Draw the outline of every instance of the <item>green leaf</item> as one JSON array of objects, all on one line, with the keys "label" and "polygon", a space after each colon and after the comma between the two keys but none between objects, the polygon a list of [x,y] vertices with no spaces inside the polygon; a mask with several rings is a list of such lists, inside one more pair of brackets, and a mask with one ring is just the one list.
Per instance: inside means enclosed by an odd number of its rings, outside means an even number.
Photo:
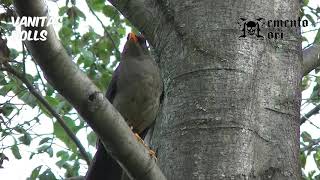
[{"label": "green leaf", "polygon": [[306,18],[311,22],[313,26],[316,26],[316,23],[312,16],[309,14],[305,14]]},{"label": "green leaf", "polygon": [[55,98],[50,96],[45,96],[45,98],[50,105],[54,107],[58,106],[60,102],[58,102],[60,101]]},{"label": "green leaf", "polygon": [[59,8],[59,16],[62,16],[66,14],[67,10],[68,7],[66,6],[62,6],[64,7]]},{"label": "green leaf", "polygon": [[302,42],[306,41],[307,43],[308,41],[308,39],[304,36],[300,37],[302,38]]},{"label": "green leaf", "polygon": [[90,145],[95,147],[96,146],[97,138],[94,132],[92,131],[87,135],[87,139],[89,144]]},{"label": "green leaf", "polygon": [[95,55],[105,63],[108,64],[109,62],[109,58],[111,54],[111,52],[114,48],[114,47],[110,39],[106,38],[102,38],[96,43],[92,46],[92,53],[93,51]]},{"label": "green leaf", "polygon": [[71,177],[80,175],[78,173],[78,172],[80,168],[80,165],[78,160],[76,160],[73,165],[74,166],[69,166],[68,170],[67,168],[67,173],[65,173]]},{"label": "green leaf", "polygon": [[78,176],[78,172],[79,168],[80,168],[79,163],[78,161],[75,161],[73,165],[68,164],[70,163],[65,163],[63,166],[64,169],[66,169],[66,176],[69,177]]},{"label": "green leaf", "polygon": [[94,54],[93,56],[92,52],[84,50],[83,52],[82,50],[82,55],[80,56],[78,60],[78,64],[83,64],[85,69],[86,68],[87,68],[91,66],[94,62]]},{"label": "green leaf", "polygon": [[112,75],[109,71],[105,70],[106,71],[102,72],[102,76],[101,76],[96,84],[100,89],[104,90],[108,87],[107,86],[111,80]]},{"label": "green leaf", "polygon": [[18,57],[19,53],[16,49],[10,48],[10,59],[16,59]]},{"label": "green leaf", "polygon": [[45,151],[50,155],[48,156],[53,157],[53,151],[52,147],[50,147]]},{"label": "green leaf", "polygon": [[70,36],[71,37],[73,33],[71,27],[66,26],[62,26],[62,27],[59,32],[59,35],[60,39],[64,42],[64,46],[67,42],[70,42],[67,40],[70,40]]},{"label": "green leaf", "polygon": [[318,84],[316,84],[313,89],[312,94],[311,92],[310,98],[311,102],[316,103],[318,103],[320,100],[320,93],[319,95],[320,91],[320,85]]},{"label": "green leaf", "polygon": [[119,27],[118,30],[119,35],[122,37],[126,34],[126,31],[125,27]]},{"label": "green leaf", "polygon": [[33,170],[30,177],[30,180],[36,180],[36,178],[37,178],[42,167],[42,166],[43,165],[39,166],[34,169]]},{"label": "green leaf", "polygon": [[51,147],[48,145],[44,145],[40,147],[39,146],[38,151],[39,153],[44,152],[46,152],[47,149]]},{"label": "green leaf", "polygon": [[46,169],[40,176],[39,174],[39,180],[57,180],[53,173],[52,173],[50,169]]},{"label": "green leaf", "polygon": [[0,113],[1,111],[3,115],[7,117],[8,116],[11,114],[14,109],[16,109],[16,107],[14,105],[6,103],[6,105],[5,103],[1,109],[0,108]]},{"label": "green leaf", "polygon": [[22,158],[18,147],[15,143],[15,145],[11,146],[11,149],[12,153],[16,159],[21,159]]},{"label": "green leaf", "polygon": [[9,6],[13,3],[12,0],[3,0],[0,2],[6,6]]},{"label": "green leaf", "polygon": [[19,97],[22,101],[28,105],[33,108],[37,105],[37,99],[28,91],[27,91],[20,97]]},{"label": "green leaf", "polygon": [[304,169],[305,168],[306,160],[307,157],[306,156],[304,153],[300,153],[300,159],[301,167]]},{"label": "green leaf", "polygon": [[3,164],[6,159],[8,162],[9,158],[3,153],[0,153],[0,168],[3,168]]},{"label": "green leaf", "polygon": [[61,150],[62,151],[58,151],[56,154],[56,156],[62,158],[60,159],[65,161],[68,160],[69,156],[68,152]]},{"label": "green leaf", "polygon": [[[308,180],[314,180],[314,178],[313,177],[316,172],[316,171],[313,170],[309,172],[308,175]],[[317,180],[316,178],[315,180]]]},{"label": "green leaf", "polygon": [[51,146],[47,145],[44,145],[38,148],[38,152],[41,153],[45,152],[48,153],[49,156],[52,157],[53,157],[53,150]]},{"label": "green leaf", "polygon": [[313,155],[314,159],[314,160],[316,164],[318,169],[320,169],[320,151],[318,151]]},{"label": "green leaf", "polygon": [[303,6],[307,6],[309,2],[309,0],[303,0]]},{"label": "green leaf", "polygon": [[89,0],[87,1],[89,6],[95,11],[101,11],[105,5],[105,0]]},{"label": "green leaf", "polygon": [[45,138],[43,138],[39,143],[39,145],[46,143],[53,138],[47,137]]},{"label": "green leaf", "polygon": [[310,134],[305,131],[303,132],[302,132],[301,136],[304,142],[312,142],[312,138]]},{"label": "green leaf", "polygon": [[27,133],[26,132],[23,136],[19,137],[19,139],[22,143],[26,145],[30,145],[31,143],[32,138],[31,138],[30,134]]},{"label": "green leaf", "polygon": [[31,83],[35,82],[34,81],[34,77],[33,76],[29,74],[25,74],[25,78]]},{"label": "green leaf", "polygon": [[15,30],[15,25],[14,27],[11,23],[3,23],[2,22],[1,27],[5,32],[6,34],[10,35],[13,33],[11,32]]},{"label": "green leaf", "polygon": [[104,15],[108,17],[112,18],[112,20],[119,21],[120,19],[119,13],[113,6],[107,5],[103,7],[103,11],[102,9]]},{"label": "green leaf", "polygon": [[313,43],[318,44],[320,43],[320,28],[317,32],[316,36]]},{"label": "green leaf", "polygon": [[38,106],[40,108],[41,112],[45,114],[47,117],[52,118],[53,117],[49,111],[47,109],[42,103],[39,103]]},{"label": "green leaf", "polygon": [[[0,85],[6,85],[7,83],[6,79],[5,78],[6,75],[1,71],[0,72]],[[2,87],[0,90],[1,92]]]},{"label": "green leaf", "polygon": [[74,153],[70,156],[69,160],[73,160],[77,159],[78,155],[78,153]]},{"label": "green leaf", "polygon": [[309,81],[311,80],[309,75],[307,75],[303,77],[302,82],[302,91],[308,89],[306,88],[310,87],[311,82]]},{"label": "green leaf", "polygon": [[12,134],[11,133],[11,132],[8,131],[8,130],[3,130],[2,133],[3,134],[0,136],[5,137]]},{"label": "green leaf", "polygon": [[54,89],[50,84],[46,84],[47,89],[46,92],[46,96],[52,96],[53,92],[54,94]]},{"label": "green leaf", "polygon": [[16,132],[23,134],[26,133],[26,130],[20,125],[18,125],[13,128]]},{"label": "green leaf", "polygon": [[60,159],[62,160],[57,161],[55,164],[60,168],[61,168],[65,165],[66,161],[67,160]]},{"label": "green leaf", "polygon": [[60,114],[64,114],[67,113],[63,111],[65,106],[67,106],[66,102],[62,100],[63,101],[60,101],[56,108],[57,112],[59,112]]},{"label": "green leaf", "polygon": [[[63,142],[64,142],[66,146],[70,148],[72,151],[76,151],[76,147],[74,143],[65,132],[64,130],[58,122],[56,121],[54,124],[54,132],[55,136]],[[68,127],[75,133],[79,130],[78,128],[75,124],[74,120],[66,116],[63,117],[63,118]]]},{"label": "green leaf", "polygon": [[[319,180],[320,178],[320,174],[319,174],[315,176],[314,179],[315,180]],[[314,173],[316,172],[315,170]]]},{"label": "green leaf", "polygon": [[75,9],[74,9],[77,16],[83,18],[85,21],[86,17],[85,14],[78,8],[75,6],[74,5]]},{"label": "green leaf", "polygon": [[31,153],[29,157],[30,161],[36,153],[32,152]]}]

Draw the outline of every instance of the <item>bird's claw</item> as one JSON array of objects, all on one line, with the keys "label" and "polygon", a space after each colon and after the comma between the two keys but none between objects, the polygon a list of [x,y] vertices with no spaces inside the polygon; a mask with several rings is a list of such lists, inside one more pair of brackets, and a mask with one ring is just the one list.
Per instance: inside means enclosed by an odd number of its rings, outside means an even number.
[{"label": "bird's claw", "polygon": [[149,151],[148,149],[150,157],[154,158],[157,162],[157,159],[155,151],[153,151],[153,150],[149,148]]},{"label": "bird's claw", "polygon": [[134,133],[135,136],[137,140],[141,143],[148,149],[148,153],[150,156],[151,157],[155,159],[156,161],[157,159],[155,151],[152,150],[144,141],[139,135],[140,134]]},{"label": "bird's claw", "polygon": [[140,134],[134,133],[135,136],[138,141],[142,143],[146,148],[147,146],[144,141],[139,135]]}]

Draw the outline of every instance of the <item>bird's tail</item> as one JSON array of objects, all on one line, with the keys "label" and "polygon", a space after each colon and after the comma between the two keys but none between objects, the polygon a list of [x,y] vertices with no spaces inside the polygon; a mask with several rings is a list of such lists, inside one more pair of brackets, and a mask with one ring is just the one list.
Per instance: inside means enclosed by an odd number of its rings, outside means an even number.
[{"label": "bird's tail", "polygon": [[91,165],[86,175],[86,180],[121,180],[122,173],[122,169],[114,159],[109,155],[108,155],[106,150],[101,142],[98,142],[97,149],[97,151],[95,155]]},{"label": "bird's tail", "polygon": [[[100,141],[98,141],[97,146],[97,151],[86,175],[86,180],[129,180],[129,178],[126,173],[122,169],[118,163],[108,154],[103,145]],[[143,131],[143,132],[139,134],[143,140],[146,136],[148,132],[149,128],[148,128]]]}]

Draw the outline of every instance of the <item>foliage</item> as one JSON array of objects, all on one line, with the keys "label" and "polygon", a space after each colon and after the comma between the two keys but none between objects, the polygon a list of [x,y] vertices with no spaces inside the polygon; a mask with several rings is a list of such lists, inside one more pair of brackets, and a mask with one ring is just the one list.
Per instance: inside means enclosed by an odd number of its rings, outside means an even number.
[{"label": "foliage", "polygon": [[[300,153],[300,159],[302,170],[306,170],[306,164],[311,163],[310,160],[312,158],[317,166],[317,170],[305,171],[307,174],[303,173],[303,179],[307,180],[320,179],[320,147],[319,145],[320,141],[319,137],[315,138],[311,136],[309,132],[303,131],[301,134],[300,142],[301,146]],[[306,48],[314,44],[320,44],[320,32],[319,25],[320,11],[320,7],[311,7],[309,4],[309,0],[303,0],[301,5],[301,14],[300,14],[302,18],[306,18],[311,24],[311,30],[308,30],[302,33],[303,41],[307,42]],[[302,81],[302,90],[311,89],[313,90],[309,98],[305,100],[303,100],[303,104],[302,108],[310,104],[316,106],[320,104],[320,75],[318,69],[315,72],[316,75],[309,75],[305,76]],[[315,31],[316,36],[310,43],[305,36],[309,33],[314,33]],[[309,123],[316,128],[320,129],[319,127],[310,121]]]},{"label": "foliage", "polygon": [[[47,109],[35,98],[21,81],[13,75],[4,71],[0,71],[0,136],[2,144],[0,147],[0,167],[5,167],[7,159],[6,154],[12,154],[14,158],[18,159],[33,158],[42,154],[46,154],[50,157],[57,159],[56,166],[63,170],[64,174],[54,174],[49,166],[43,165],[36,167],[30,174],[29,180],[38,179],[56,179],[59,177],[70,177],[79,175],[79,170],[81,166],[86,168],[87,166],[76,145],[63,128]],[[94,83],[104,92],[111,78],[113,70],[120,58],[120,53],[118,49],[120,45],[120,41],[126,34],[126,21],[114,7],[104,0],[90,0],[86,1],[87,5],[90,9],[89,13],[94,14],[96,18],[94,24],[90,24],[87,29],[79,27],[84,25],[87,19],[88,12],[84,12],[82,7],[78,6],[75,0],[66,0],[63,2],[59,1],[59,5],[55,4],[59,9],[58,15],[52,14],[50,16],[61,16],[61,27],[57,34],[63,45],[74,62],[79,65],[80,69],[89,76]],[[22,48],[22,41],[21,47],[17,46],[10,49],[10,57],[9,64],[15,70],[22,73],[29,83],[39,92],[55,111],[59,113],[69,128],[75,134],[79,137],[78,132],[84,132],[88,134],[86,140],[81,139],[81,143],[88,144],[87,150],[94,148],[96,139],[95,135],[84,121],[75,112],[74,108],[61,96],[57,92],[47,81],[38,66],[32,60],[25,47]],[[0,2],[0,37],[11,37],[16,28],[11,24],[11,17],[15,16],[12,3],[12,0],[5,0]],[[41,134],[37,132],[43,123],[50,125],[46,132]],[[96,32],[97,24],[99,30],[103,29],[104,33],[100,34]],[[26,147],[32,150],[26,157],[27,152],[23,152]],[[28,117],[20,116],[26,113]],[[107,22],[100,19],[107,19]],[[1,11],[2,7],[5,11]]]}]

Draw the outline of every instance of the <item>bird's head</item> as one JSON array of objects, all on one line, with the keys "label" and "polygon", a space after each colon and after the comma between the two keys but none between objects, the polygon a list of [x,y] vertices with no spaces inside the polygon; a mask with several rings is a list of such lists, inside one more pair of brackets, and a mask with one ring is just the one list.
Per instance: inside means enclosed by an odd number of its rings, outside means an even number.
[{"label": "bird's head", "polygon": [[125,44],[123,51],[122,56],[126,57],[127,56],[134,57],[146,55],[149,55],[149,51],[147,46],[145,37],[142,34],[138,35],[137,35],[132,32],[128,34],[126,43]]}]

